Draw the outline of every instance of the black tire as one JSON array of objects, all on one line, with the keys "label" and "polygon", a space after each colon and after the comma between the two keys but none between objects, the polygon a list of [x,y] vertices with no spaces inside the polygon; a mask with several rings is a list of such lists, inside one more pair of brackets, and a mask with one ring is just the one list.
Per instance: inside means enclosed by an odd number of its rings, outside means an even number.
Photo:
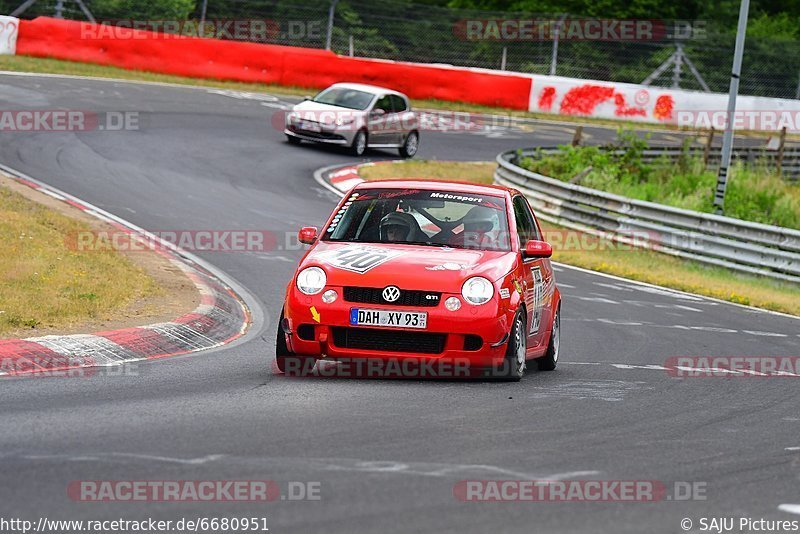
[{"label": "black tire", "polygon": [[353,155],[358,157],[363,156],[367,149],[368,137],[366,130],[359,130],[354,137],[353,142],[350,148],[350,153]]},{"label": "black tire", "polygon": [[276,336],[276,365],[279,370],[287,376],[305,376],[311,373],[316,362],[316,358],[305,356],[298,356],[291,352],[286,343],[285,334],[282,329],[283,317],[283,313],[281,313]]},{"label": "black tire", "polygon": [[556,369],[559,357],[560,345],[560,305],[554,317],[550,340],[545,355],[537,359],[537,368],[541,371],[552,371]]},{"label": "black tire", "polygon": [[416,154],[418,150],[419,140],[419,135],[417,131],[413,131],[408,134],[405,140],[403,146],[399,148],[399,152],[402,158],[412,158]]},{"label": "black tire", "polygon": [[300,138],[290,135],[286,135],[288,143],[292,145],[300,145],[302,141]]},{"label": "black tire", "polygon": [[519,381],[523,377],[526,365],[525,352],[527,346],[526,325],[525,314],[523,310],[519,310],[515,316],[509,336],[506,353],[502,366],[494,370],[495,378],[502,381]]}]

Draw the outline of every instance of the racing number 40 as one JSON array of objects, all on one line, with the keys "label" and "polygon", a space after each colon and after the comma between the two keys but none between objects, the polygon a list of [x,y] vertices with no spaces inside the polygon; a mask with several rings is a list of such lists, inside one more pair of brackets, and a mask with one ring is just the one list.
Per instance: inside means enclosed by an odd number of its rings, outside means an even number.
[{"label": "racing number 40", "polygon": [[393,250],[382,250],[378,248],[359,246],[353,246],[351,247],[346,247],[335,253],[329,262],[336,267],[362,274],[394,257],[398,256],[400,252]]}]

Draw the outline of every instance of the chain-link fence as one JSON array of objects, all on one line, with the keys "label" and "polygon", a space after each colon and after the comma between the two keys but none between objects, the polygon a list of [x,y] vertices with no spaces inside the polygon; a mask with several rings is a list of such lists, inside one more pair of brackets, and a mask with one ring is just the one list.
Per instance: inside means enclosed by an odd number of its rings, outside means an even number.
[{"label": "chain-link fence", "polygon": [[[512,13],[457,9],[419,4],[404,0],[377,2],[368,0],[82,0],[95,19],[101,22],[154,21],[152,29],[287,45],[324,48],[330,35],[330,48],[340,54],[429,63],[439,63],[589,79],[638,83],[727,93],[735,35],[732,31],[722,32],[706,21],[650,21],[650,34],[626,36],[618,30],[594,39],[586,29],[599,22],[558,14]],[[740,94],[800,99],[800,42],[788,39],[747,37]],[[35,0],[20,16],[27,18],[44,15],[86,20],[87,16],[77,0]],[[0,13],[10,13],[19,7],[23,0],[0,0]],[[226,30],[225,22],[240,22],[246,28],[239,32]],[[181,26],[158,26],[159,21],[182,21]],[[247,22],[258,21],[259,31],[246,30]],[[525,22],[536,21],[532,32],[525,34]],[[207,23],[198,32],[199,22]],[[611,26],[614,21],[599,21]]]}]

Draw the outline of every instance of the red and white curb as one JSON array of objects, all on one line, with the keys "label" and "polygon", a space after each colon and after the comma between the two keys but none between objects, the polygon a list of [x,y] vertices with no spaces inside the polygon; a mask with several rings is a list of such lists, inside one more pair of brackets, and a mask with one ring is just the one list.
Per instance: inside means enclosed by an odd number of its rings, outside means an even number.
[{"label": "red and white curb", "polygon": [[[364,181],[359,175],[359,168],[363,165],[357,165],[355,166],[348,166],[334,170],[328,173],[327,178],[330,183],[337,189],[343,193],[355,186]],[[363,164],[367,166],[371,164]]]},{"label": "red and white curb", "polygon": [[0,339],[0,376],[43,373],[73,369],[119,365],[131,362],[174,356],[220,347],[241,338],[256,321],[260,325],[263,319],[260,308],[244,289],[205,262],[146,231],[103,210],[10,168],[0,165],[0,169],[16,181],[75,207],[114,226],[118,230],[128,233],[131,239],[160,245],[153,249],[183,271],[200,292],[201,302],[195,310],[168,322],[91,334],[57,335],[19,339]]},{"label": "red and white curb", "polygon": [[[376,165],[375,161],[353,165],[335,165],[321,168],[315,171],[313,176],[316,182],[326,189],[338,196],[341,197],[353,187],[365,181],[359,174],[359,169],[362,167]],[[394,161],[376,162],[379,163],[394,163]]]}]

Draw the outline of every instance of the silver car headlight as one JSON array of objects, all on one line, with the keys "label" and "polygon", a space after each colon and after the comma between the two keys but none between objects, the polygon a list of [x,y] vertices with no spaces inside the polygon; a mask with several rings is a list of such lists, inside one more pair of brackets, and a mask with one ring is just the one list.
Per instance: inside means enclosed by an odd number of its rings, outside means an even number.
[{"label": "silver car headlight", "polygon": [[355,117],[340,117],[342,116],[338,117],[337,118],[335,122],[336,126],[342,126],[351,124],[355,121]]},{"label": "silver car headlight", "polygon": [[473,277],[467,280],[466,280],[462,287],[462,295],[465,300],[471,304],[476,305],[481,305],[491,300],[494,294],[494,286],[488,279],[481,277]]},{"label": "silver car headlight", "polygon": [[314,295],[320,292],[325,286],[327,282],[326,274],[324,270],[318,267],[308,267],[300,272],[297,277],[296,284],[298,289],[303,293],[307,295]]}]

